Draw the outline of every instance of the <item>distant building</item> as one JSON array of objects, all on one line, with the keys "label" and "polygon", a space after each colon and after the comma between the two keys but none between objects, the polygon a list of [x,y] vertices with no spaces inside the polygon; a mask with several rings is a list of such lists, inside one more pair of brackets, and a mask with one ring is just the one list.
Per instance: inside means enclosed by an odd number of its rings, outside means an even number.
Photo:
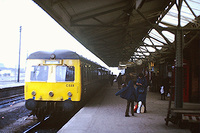
[{"label": "distant building", "polygon": [[1,71],[0,72],[0,76],[11,76],[11,72],[12,74],[11,70],[3,70]]}]

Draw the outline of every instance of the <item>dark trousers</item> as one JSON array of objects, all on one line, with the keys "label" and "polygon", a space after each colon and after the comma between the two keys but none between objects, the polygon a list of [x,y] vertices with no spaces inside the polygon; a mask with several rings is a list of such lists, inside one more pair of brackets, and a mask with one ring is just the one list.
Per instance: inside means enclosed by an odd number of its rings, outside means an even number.
[{"label": "dark trousers", "polygon": [[134,100],[133,102],[128,100],[127,99],[127,103],[125,115],[129,115],[129,111],[130,105],[131,103],[131,113],[133,116],[134,112]]},{"label": "dark trousers", "polygon": [[161,95],[161,100],[165,100],[165,93],[164,93],[162,94]]}]

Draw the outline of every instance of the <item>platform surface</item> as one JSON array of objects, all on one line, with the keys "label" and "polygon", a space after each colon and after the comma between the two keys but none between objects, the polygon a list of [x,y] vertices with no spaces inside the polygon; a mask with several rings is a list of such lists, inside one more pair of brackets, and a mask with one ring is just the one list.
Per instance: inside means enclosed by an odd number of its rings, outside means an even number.
[{"label": "platform surface", "polygon": [[25,83],[19,82],[14,82],[4,81],[0,81],[0,89],[9,88],[13,87],[24,86]]},{"label": "platform surface", "polygon": [[89,103],[84,107],[67,123],[57,132],[60,133],[190,133],[189,129],[181,129],[175,125],[171,123],[167,126],[165,124],[165,120],[167,113],[168,104],[168,100],[160,100],[160,93],[147,92],[147,113],[135,114],[135,116],[125,117],[126,100],[114,95],[118,91],[116,82],[112,87],[108,85],[101,90],[91,99]]}]

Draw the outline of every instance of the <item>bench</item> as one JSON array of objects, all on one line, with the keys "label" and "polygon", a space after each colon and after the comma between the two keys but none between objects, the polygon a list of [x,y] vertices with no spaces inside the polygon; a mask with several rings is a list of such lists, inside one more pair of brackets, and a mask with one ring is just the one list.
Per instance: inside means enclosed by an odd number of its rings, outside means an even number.
[{"label": "bench", "polygon": [[172,100],[171,95],[170,96],[168,110],[167,117],[165,118],[166,124],[167,126],[169,122],[172,122],[173,124],[177,124],[181,127],[186,127],[186,125],[196,124],[199,125],[200,123],[200,109],[192,107],[193,108],[171,108],[171,104]]},{"label": "bench", "polygon": [[182,114],[182,122],[196,123],[200,123],[200,115],[198,114]]}]

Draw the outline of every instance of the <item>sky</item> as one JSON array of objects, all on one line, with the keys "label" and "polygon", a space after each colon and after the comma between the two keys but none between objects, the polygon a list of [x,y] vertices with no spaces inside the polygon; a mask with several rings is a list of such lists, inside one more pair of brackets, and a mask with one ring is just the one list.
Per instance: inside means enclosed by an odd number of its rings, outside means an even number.
[{"label": "sky", "polygon": [[[83,56],[89,59],[98,63],[103,66],[108,68],[108,66],[99,59],[85,48],[77,41],[55,21],[44,11],[36,4],[31,0],[0,0],[0,47],[1,45],[0,52],[0,63],[3,63],[5,67],[16,68],[18,67],[19,55],[20,33],[20,26],[22,26],[21,35],[21,52],[20,65],[23,69],[26,64],[26,60],[27,56],[36,51],[43,50],[53,51],[56,49],[66,49],[74,51]],[[120,72],[117,68],[110,68],[116,75]]]},{"label": "sky", "polygon": [[[20,28],[22,25],[21,36],[21,52],[20,65],[23,69],[26,64],[26,60],[27,56],[36,51],[42,50],[53,51],[56,49],[66,49],[74,51],[83,56],[89,59],[98,63],[103,66],[108,68],[108,66],[99,59],[85,48],[77,41],[55,21],[42,9],[36,4],[31,0],[0,0],[0,59],[0,63],[3,63],[5,67],[16,68],[18,67],[19,53]],[[177,11],[173,8],[164,18],[162,21],[170,22],[175,19],[177,22]],[[184,20],[191,21],[194,17],[184,3],[182,9],[183,10],[182,15],[184,15]],[[197,16],[200,15],[199,4],[198,0],[188,0],[189,5],[192,7]],[[116,68],[109,68],[115,73],[113,74],[117,74],[121,71]],[[174,36],[170,37],[174,39]],[[185,25],[185,21],[183,21]]]}]

